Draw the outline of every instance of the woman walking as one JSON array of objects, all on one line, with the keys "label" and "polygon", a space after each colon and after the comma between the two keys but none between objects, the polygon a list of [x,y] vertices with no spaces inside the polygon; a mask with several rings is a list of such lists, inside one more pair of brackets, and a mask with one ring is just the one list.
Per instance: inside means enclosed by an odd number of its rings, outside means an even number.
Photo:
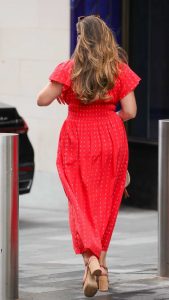
[{"label": "woman walking", "polygon": [[[135,117],[137,108],[134,94],[134,90],[141,79],[131,69],[124,58],[122,49],[118,46],[112,33],[103,20],[98,16],[79,17],[77,25],[77,44],[72,58],[59,64],[49,77],[49,82],[38,95],[37,104],[41,106],[49,105],[54,100],[68,105],[68,115],[61,128],[57,153],[56,165],[66,195],[68,199],[69,220],[73,246],[75,253],[83,256],[85,268],[84,276],[82,281],[84,294],[89,297],[95,295],[98,289],[102,291],[108,290],[108,269],[106,263],[106,255],[116,221],[125,186],[129,154],[127,137],[124,122]],[[122,109],[116,113],[116,105],[120,101]]]}]

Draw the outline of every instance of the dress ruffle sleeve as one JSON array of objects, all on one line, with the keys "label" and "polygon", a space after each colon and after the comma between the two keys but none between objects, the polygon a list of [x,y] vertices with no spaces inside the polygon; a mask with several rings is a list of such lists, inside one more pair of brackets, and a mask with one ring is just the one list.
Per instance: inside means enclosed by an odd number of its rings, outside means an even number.
[{"label": "dress ruffle sleeve", "polygon": [[49,76],[49,80],[52,81],[57,82],[63,85],[62,90],[62,92],[60,96],[58,97],[57,98],[62,101],[64,101],[65,95],[65,94],[70,87],[71,85],[71,77],[72,63],[74,63],[70,60],[65,61],[57,65],[53,71]]},{"label": "dress ruffle sleeve", "polygon": [[119,80],[120,84],[119,85],[119,89],[118,98],[121,99],[123,98],[132,91],[134,90],[139,83],[141,79],[126,63],[121,63],[120,67]]}]

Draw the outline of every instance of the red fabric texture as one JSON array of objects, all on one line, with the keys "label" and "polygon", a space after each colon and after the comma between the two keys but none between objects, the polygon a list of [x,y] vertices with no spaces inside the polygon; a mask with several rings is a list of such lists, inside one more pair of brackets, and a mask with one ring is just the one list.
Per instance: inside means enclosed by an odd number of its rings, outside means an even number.
[{"label": "red fabric texture", "polygon": [[115,111],[117,103],[130,92],[139,84],[140,78],[127,64],[122,63],[120,67],[120,72],[113,89],[109,91],[112,97],[111,101],[106,103],[97,101],[87,105],[82,104],[73,91],[71,87],[71,72],[73,64],[73,60],[69,60],[58,65],[49,77],[50,81],[56,81],[63,84],[62,93],[59,98],[65,101],[68,105],[68,114],[63,124],[60,132],[57,153],[56,164],[59,176],[68,201],[70,232],[71,230],[73,247],[76,254],[81,254],[90,249],[98,258],[102,250],[107,251],[109,246],[112,235],[118,214],[125,186],[129,155],[127,135],[124,123]]}]

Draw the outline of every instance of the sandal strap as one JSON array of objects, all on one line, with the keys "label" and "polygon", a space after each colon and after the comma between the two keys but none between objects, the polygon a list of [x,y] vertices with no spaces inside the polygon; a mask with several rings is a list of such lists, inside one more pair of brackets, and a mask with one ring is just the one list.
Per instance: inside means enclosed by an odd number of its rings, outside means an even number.
[{"label": "sandal strap", "polygon": [[108,267],[104,265],[101,264],[100,266],[106,270],[108,271]]},{"label": "sandal strap", "polygon": [[100,265],[100,266],[102,270],[102,274],[100,275],[104,276],[108,276],[108,268],[106,266],[102,265]]}]

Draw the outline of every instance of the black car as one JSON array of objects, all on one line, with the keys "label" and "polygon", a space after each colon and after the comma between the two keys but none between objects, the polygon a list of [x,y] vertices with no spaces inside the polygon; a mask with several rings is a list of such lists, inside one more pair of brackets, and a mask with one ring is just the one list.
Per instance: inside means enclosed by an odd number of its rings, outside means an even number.
[{"label": "black car", "polygon": [[27,134],[28,132],[28,127],[25,121],[18,113],[16,108],[10,105],[4,104],[5,103],[0,103],[0,132],[3,133],[15,133],[19,134],[19,194],[24,194],[30,192],[33,180],[34,174],[34,151],[30,141]]}]

